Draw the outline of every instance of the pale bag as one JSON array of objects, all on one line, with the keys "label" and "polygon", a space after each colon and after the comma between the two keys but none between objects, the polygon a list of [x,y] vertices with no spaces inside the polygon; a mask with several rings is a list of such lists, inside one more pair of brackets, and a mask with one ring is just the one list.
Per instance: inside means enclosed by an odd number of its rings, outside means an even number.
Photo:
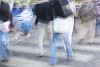
[{"label": "pale bag", "polygon": [[70,29],[70,24],[74,22],[74,20],[72,16],[70,16],[66,18],[55,18],[54,21],[53,30],[54,28],[54,33],[68,33]]},{"label": "pale bag", "polygon": [[[74,23],[74,17],[72,16],[70,16],[66,18],[57,17],[59,18],[54,18],[53,22],[54,21],[53,29],[55,33],[68,33],[70,29],[70,27],[73,25],[70,25]],[[75,3],[73,2],[71,2],[68,0],[69,4],[69,6],[71,10],[73,13],[76,12]]]},{"label": "pale bag", "polygon": [[10,26],[10,21],[7,21],[1,24],[2,29],[1,27],[2,31],[3,32],[9,32],[10,31],[9,24]]}]

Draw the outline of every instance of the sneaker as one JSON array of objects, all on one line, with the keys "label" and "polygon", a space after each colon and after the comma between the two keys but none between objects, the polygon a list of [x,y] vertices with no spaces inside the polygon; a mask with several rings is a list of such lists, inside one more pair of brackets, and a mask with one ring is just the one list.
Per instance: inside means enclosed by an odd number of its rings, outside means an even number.
[{"label": "sneaker", "polygon": [[9,59],[4,59],[6,60],[1,60],[1,62],[5,62],[4,63],[9,61]]},{"label": "sneaker", "polygon": [[45,56],[41,55],[38,57],[41,58]]},{"label": "sneaker", "polygon": [[73,57],[69,57],[68,56],[67,61],[72,61],[73,59]]},{"label": "sneaker", "polygon": [[53,66],[57,64],[58,63],[50,63],[51,66]]}]

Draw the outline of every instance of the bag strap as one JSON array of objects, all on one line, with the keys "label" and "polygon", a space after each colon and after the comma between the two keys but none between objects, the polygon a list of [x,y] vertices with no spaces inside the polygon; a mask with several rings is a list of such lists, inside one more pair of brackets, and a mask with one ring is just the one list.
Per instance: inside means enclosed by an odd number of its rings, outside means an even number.
[{"label": "bag strap", "polygon": [[51,1],[52,9],[53,19],[55,19],[55,11],[54,8],[55,10],[54,5],[54,0]]}]

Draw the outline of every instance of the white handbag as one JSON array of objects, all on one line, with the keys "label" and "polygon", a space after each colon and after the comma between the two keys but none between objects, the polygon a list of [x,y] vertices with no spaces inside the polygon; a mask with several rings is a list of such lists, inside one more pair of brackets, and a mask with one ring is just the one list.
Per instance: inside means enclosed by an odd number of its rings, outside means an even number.
[{"label": "white handbag", "polygon": [[65,18],[55,18],[54,21],[53,27],[54,33],[68,33],[70,29],[70,24],[75,22],[74,21],[74,20],[72,16]]},{"label": "white handbag", "polygon": [[[53,29],[54,33],[68,33],[70,29],[71,26],[74,26],[72,25],[74,22],[74,17],[72,16],[66,17],[68,18],[63,18],[61,17],[55,18],[55,16],[54,17],[53,23],[54,21],[53,25]],[[68,0],[70,8],[72,11],[73,12],[77,11],[75,10],[75,6],[74,2],[71,2]],[[53,13],[55,15],[54,10]]]}]

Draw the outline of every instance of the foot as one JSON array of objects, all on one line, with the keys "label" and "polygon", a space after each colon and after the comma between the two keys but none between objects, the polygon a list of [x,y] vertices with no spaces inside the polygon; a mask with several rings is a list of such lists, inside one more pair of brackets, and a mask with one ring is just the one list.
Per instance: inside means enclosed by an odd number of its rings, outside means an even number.
[{"label": "foot", "polygon": [[73,60],[73,57],[69,57],[68,56],[67,61],[69,61],[69,62]]},{"label": "foot", "polygon": [[40,55],[39,58],[42,58],[43,56],[44,55]]},{"label": "foot", "polygon": [[52,63],[51,61],[50,65],[53,66],[57,64],[58,63]]},{"label": "foot", "polygon": [[51,66],[53,66],[57,64],[57,60],[51,59],[49,61]]},{"label": "foot", "polygon": [[5,60],[1,60],[1,62],[8,62],[10,60],[6,59]]},{"label": "foot", "polygon": [[51,64],[49,65],[54,66],[56,64]]}]

